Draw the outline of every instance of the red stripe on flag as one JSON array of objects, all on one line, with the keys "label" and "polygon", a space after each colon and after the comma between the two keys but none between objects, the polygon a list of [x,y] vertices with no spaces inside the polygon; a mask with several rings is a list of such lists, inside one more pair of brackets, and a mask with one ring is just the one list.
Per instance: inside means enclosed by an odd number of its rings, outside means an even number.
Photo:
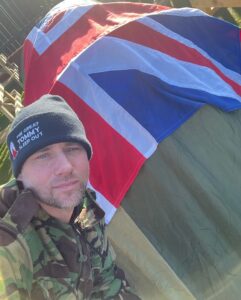
[{"label": "red stripe on flag", "polygon": [[116,207],[118,207],[125,194],[133,182],[145,160],[145,157],[134,147],[129,143],[102,118],[72,91],[60,82],[57,81],[51,93],[61,95],[70,105],[75,111],[85,126],[87,135],[92,144],[94,153],[90,163],[91,167],[90,180],[91,184],[107,199]]},{"label": "red stripe on flag", "polygon": [[241,86],[234,81],[229,78],[224,74],[208,59],[196,50],[181,43],[180,42],[160,33],[145,25],[138,22],[131,22],[117,29],[110,34],[112,36],[130,41],[135,43],[140,44],[159,51],[171,56],[179,60],[189,62],[198,65],[210,68],[218,75],[227,83],[231,86],[236,93],[241,96]]},{"label": "red stripe on flag", "polygon": [[32,82],[29,76],[29,72],[31,69],[33,64],[33,60],[38,58],[39,57],[37,52],[35,50],[32,44],[29,40],[25,40],[24,43],[24,65],[25,79],[25,83],[26,85],[26,80],[28,77],[28,86],[34,85],[34,82]]},{"label": "red stripe on flag", "polygon": [[[25,56],[27,61],[25,62],[26,66],[31,64],[31,67],[26,74],[25,79],[25,103],[29,103],[39,98],[41,95],[50,91],[55,82],[56,78],[73,58],[90,45],[101,36],[109,33],[118,26],[134,19],[140,14],[163,10],[165,7],[154,5],[124,4],[102,4],[96,5],[84,15],[70,28],[59,38],[40,56],[35,51],[30,55]],[[25,50],[26,52],[30,53],[33,47],[26,43]]]}]

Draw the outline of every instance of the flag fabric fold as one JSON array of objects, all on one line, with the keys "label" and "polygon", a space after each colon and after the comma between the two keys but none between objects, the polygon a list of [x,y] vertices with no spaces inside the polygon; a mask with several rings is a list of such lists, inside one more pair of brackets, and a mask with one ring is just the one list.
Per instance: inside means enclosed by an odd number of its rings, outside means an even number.
[{"label": "flag fabric fold", "polygon": [[207,15],[199,10],[191,9],[172,9],[158,5],[131,3],[112,3],[98,4],[91,2],[87,5],[80,5],[78,1],[62,1],[50,11],[44,19],[35,26],[26,39],[24,48],[25,62],[25,105],[30,103],[47,93],[58,94],[64,97],[76,112],[85,125],[88,136],[93,146],[94,154],[91,163],[90,185],[97,191],[98,201],[106,211],[106,219],[108,223],[145,161],[153,154],[159,143],[181,125],[205,104],[213,105],[225,111],[232,111],[241,107],[241,67],[240,28]]}]

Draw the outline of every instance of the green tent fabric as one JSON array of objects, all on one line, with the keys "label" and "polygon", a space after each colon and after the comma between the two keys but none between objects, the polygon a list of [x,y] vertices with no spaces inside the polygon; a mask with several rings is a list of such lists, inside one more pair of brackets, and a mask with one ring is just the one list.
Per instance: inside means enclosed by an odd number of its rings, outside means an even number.
[{"label": "green tent fabric", "polygon": [[131,285],[143,299],[158,300],[162,299],[169,300],[177,299],[180,300],[191,300],[195,299],[193,296],[183,283],[160,255],[150,242],[133,221],[123,208],[120,208],[111,222],[111,226],[108,227],[108,233],[117,254],[117,262],[124,270]]},{"label": "green tent fabric", "polygon": [[[241,111],[225,113],[206,105],[179,129],[160,144],[154,155],[148,159],[122,203],[125,212],[136,227],[136,234],[134,228],[132,233],[133,239],[141,232],[159,254],[159,262],[169,267],[169,271],[157,273],[153,278],[149,277],[154,287],[159,285],[160,299],[202,299],[235,300],[240,299],[241,289],[241,183]],[[145,245],[142,246],[136,242],[128,246],[128,239],[121,238],[122,226],[125,222],[123,217],[117,215],[110,224],[110,236],[114,244],[118,244],[118,252],[125,257],[132,257],[138,247],[139,258],[132,259],[132,263],[138,267],[143,266],[143,258],[147,261],[142,270],[143,282],[148,270],[157,270],[155,261],[148,259]],[[132,272],[133,282],[137,289],[141,290],[144,284],[138,284],[142,272]],[[144,291],[144,299],[158,299],[153,297]],[[165,280],[165,272],[168,279],[173,271],[173,281]],[[114,225],[119,222],[120,226]],[[150,293],[154,290],[152,286]]]}]

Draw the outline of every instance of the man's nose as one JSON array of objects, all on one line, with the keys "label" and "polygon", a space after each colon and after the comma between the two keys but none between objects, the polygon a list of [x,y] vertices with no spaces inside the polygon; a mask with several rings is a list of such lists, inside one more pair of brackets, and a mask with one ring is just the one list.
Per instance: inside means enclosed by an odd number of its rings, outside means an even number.
[{"label": "man's nose", "polygon": [[55,161],[55,174],[57,175],[68,174],[72,172],[73,167],[71,162],[68,157],[67,157],[65,153],[62,152],[58,154]]}]

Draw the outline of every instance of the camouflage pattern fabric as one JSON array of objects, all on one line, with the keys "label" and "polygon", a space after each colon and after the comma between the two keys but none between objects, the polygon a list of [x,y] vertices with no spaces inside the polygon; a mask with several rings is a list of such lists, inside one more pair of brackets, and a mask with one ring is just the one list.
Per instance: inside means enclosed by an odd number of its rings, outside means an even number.
[{"label": "camouflage pattern fabric", "polygon": [[131,290],[122,270],[115,265],[115,254],[105,235],[104,213],[95,201],[93,191],[87,190],[81,207],[76,207],[69,224],[65,224],[50,216],[39,207],[36,196],[29,190],[24,190],[20,192],[15,182],[1,189],[0,200],[0,299],[31,299],[35,300],[56,299],[60,300],[91,299],[140,299]]}]

